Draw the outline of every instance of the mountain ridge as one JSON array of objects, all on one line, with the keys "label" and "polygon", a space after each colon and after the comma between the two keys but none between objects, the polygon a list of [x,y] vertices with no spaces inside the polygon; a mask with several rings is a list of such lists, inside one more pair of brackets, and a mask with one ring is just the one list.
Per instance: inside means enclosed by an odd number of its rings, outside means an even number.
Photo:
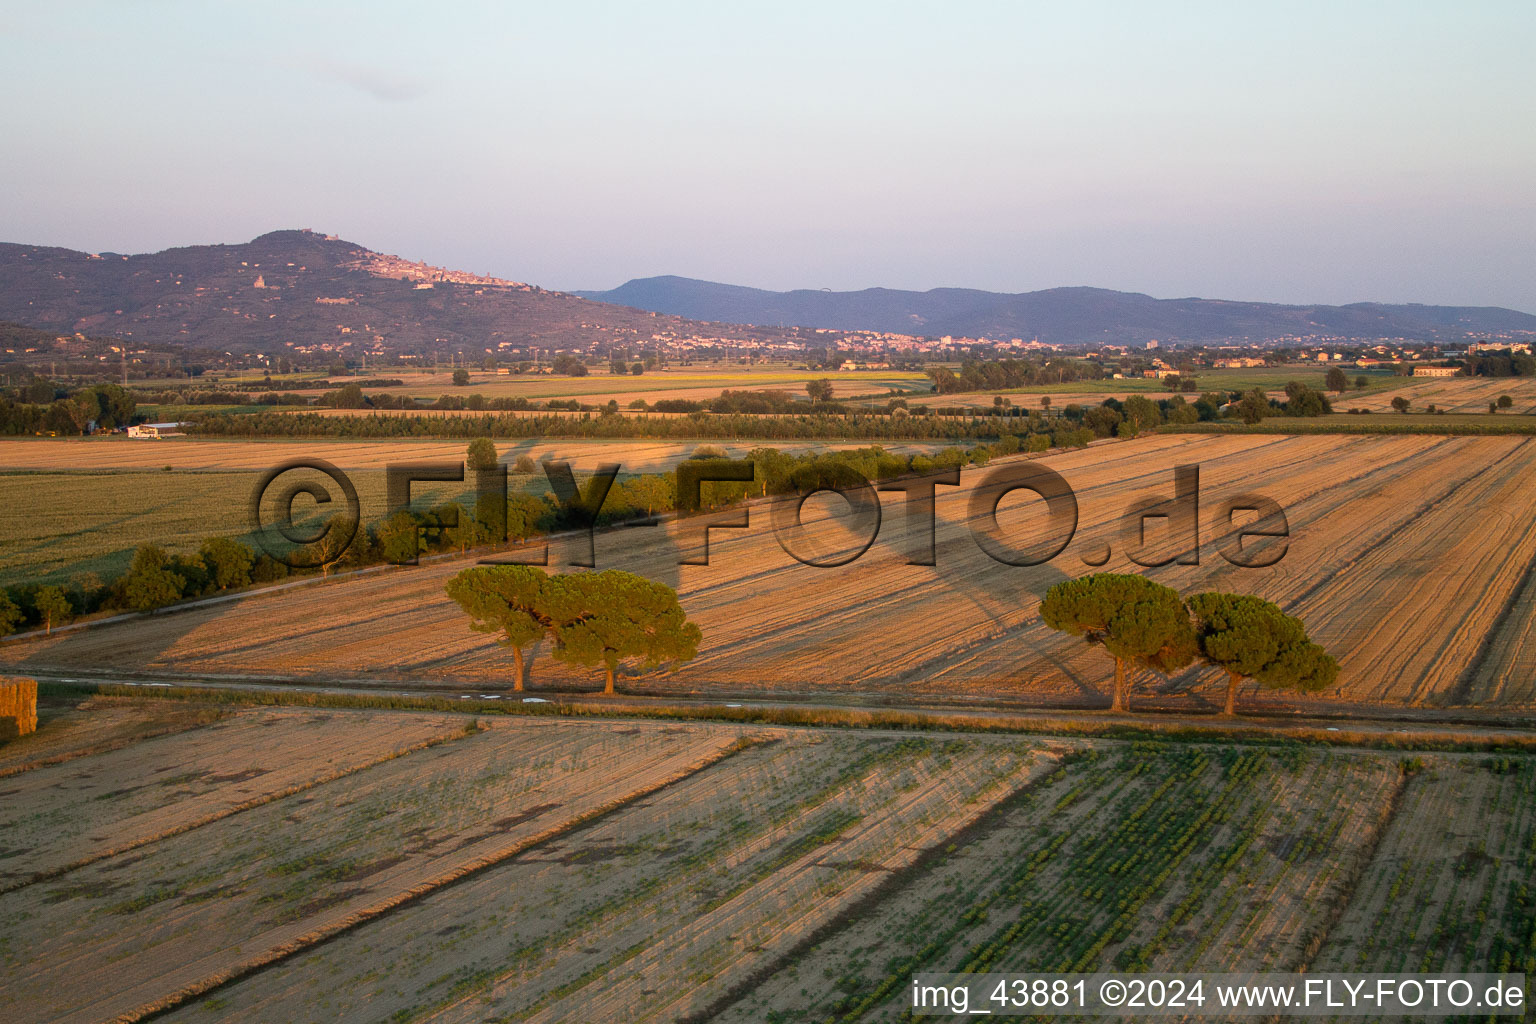
[{"label": "mountain ridge", "polygon": [[1435,340],[1536,335],[1536,316],[1498,307],[1457,307],[1416,304],[1285,305],[1187,297],[1173,300],[1082,285],[1011,294],[950,287],[920,292],[881,288],[847,292],[802,290],[780,292],[672,276],[636,279],[610,291],[560,292],[517,281],[432,266],[306,229],[282,229],[242,243],[183,246],[146,254],[88,253],[57,247],[0,243],[0,320],[56,333],[117,337],[135,343],[254,353],[288,348],[409,353],[645,347],[658,339],[733,339],[817,344],[813,330],[880,331],[907,335],[1038,339],[1048,343],[1264,342],[1286,337],[1396,338]]},{"label": "mountain ridge", "polygon": [[573,292],[587,299],[694,318],[827,329],[888,331],[896,333],[1001,338],[1035,338],[1048,343],[1243,340],[1261,342],[1290,337],[1327,336],[1363,338],[1399,337],[1417,340],[1455,339],[1513,332],[1536,333],[1536,315],[1501,307],[1443,306],[1416,303],[1286,304],[1189,297],[1167,299],[1089,286],[1071,286],[1016,293],[949,287],[918,291],[878,288],[841,292],[805,289],[777,291],[665,275],[631,280],[613,290]]}]

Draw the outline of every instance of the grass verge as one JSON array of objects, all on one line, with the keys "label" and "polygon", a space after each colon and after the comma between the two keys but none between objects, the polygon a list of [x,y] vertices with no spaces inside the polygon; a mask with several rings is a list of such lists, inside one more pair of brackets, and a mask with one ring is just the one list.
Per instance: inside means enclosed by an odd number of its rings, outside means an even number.
[{"label": "grass verge", "polygon": [[1267,726],[1225,722],[1201,723],[1149,721],[1134,723],[1009,715],[981,716],[929,712],[827,708],[690,706],[658,704],[648,706],[551,700],[536,704],[476,701],[470,704],[451,698],[164,686],[148,687],[106,683],[39,682],[39,696],[110,696],[184,700],[225,705],[322,707],[326,708],[433,711],[481,716],[509,715],[711,721],[741,724],[968,733],[1019,733],[1129,740],[1158,740],[1203,743],[1236,742],[1253,745],[1304,744],[1394,750],[1536,754],[1536,736],[1489,736],[1470,731],[1431,729],[1389,733],[1303,725]]}]

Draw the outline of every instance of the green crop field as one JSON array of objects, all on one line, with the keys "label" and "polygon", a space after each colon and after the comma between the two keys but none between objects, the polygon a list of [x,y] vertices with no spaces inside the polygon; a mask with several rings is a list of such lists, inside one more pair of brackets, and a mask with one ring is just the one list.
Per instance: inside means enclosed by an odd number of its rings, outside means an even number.
[{"label": "green crop field", "polygon": [[[1363,376],[1367,379],[1367,392],[1403,384],[1405,379],[1387,371],[1362,369],[1341,364],[1296,363],[1273,367],[1198,369],[1191,374],[1198,380],[1198,391],[1245,391],[1257,387],[1270,391],[1281,391],[1289,381],[1298,381],[1318,390],[1324,390],[1327,371],[1335,365],[1344,370],[1351,383],[1351,391],[1337,399],[1347,405],[1350,395],[1363,393],[1352,388],[1356,377]],[[1162,393],[1169,389],[1161,379],[1139,378],[1086,380],[999,391],[998,394],[1032,394],[1141,392]]]},{"label": "green crop field", "polygon": [[231,413],[238,414],[271,411],[274,407],[264,405],[242,404],[202,404],[198,405],[180,404],[162,404],[148,403],[137,405],[136,410],[137,414],[141,415],[149,422],[182,422],[192,420],[199,416],[215,413]]},{"label": "green crop field", "polygon": [[[91,576],[104,582],[126,571],[136,546],[154,542],[171,553],[190,554],[206,539],[218,536],[249,538],[249,503],[259,472],[161,471],[97,471],[0,474],[0,586],[33,583],[67,583]],[[362,470],[349,472],[356,486],[366,522],[382,518],[385,505],[384,473],[380,470]],[[412,497],[421,505],[458,498],[472,504],[472,496],[456,484],[415,484]],[[303,499],[295,509],[302,513]]]}]

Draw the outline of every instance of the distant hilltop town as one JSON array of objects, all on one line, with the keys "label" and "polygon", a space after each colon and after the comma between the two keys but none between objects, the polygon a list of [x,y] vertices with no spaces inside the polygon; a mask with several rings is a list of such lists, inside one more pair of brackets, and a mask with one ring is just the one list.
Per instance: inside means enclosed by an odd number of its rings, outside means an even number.
[{"label": "distant hilltop town", "polygon": [[533,286],[520,282],[434,266],[420,261],[410,261],[396,255],[366,251],[358,259],[341,262],[340,267],[363,271],[377,277],[415,282],[420,287],[430,287],[436,284],[444,283],[525,291],[533,291]]}]

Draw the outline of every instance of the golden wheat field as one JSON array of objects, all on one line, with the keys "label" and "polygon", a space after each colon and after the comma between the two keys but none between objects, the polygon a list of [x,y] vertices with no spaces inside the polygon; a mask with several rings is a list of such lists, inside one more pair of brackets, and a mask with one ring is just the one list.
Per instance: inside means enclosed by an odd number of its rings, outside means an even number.
[{"label": "golden wheat field", "polygon": [[[1451,969],[1463,964],[1523,962],[1528,924],[1523,906],[1500,895],[1531,871],[1536,767],[1529,759],[1352,751],[591,719],[197,704],[49,698],[39,733],[9,748],[16,771],[2,780],[0,895],[0,1014],[8,1021],[487,1021],[897,1021],[912,971]],[[104,748],[61,749],[55,736],[94,716],[101,735],[195,713],[203,722]]]},{"label": "golden wheat field", "polygon": [[[911,565],[901,495],[888,494],[877,540],[862,557],[834,569],[800,564],[782,546],[767,505],[753,505],[749,529],[710,531],[709,565],[679,565],[697,553],[697,520],[601,533],[596,539],[597,566],[633,570],[672,585],[705,636],[698,656],[673,674],[629,676],[621,684],[641,693],[779,693],[841,698],[979,699],[1094,705],[1103,698],[1110,665],[1102,654],[1040,625],[1035,608],[1049,585],[1090,572],[1110,548],[1104,570],[1142,572],[1187,594],[1209,589],[1256,593],[1295,613],[1342,666],[1336,689],[1320,699],[1439,706],[1475,703],[1526,706],[1536,701],[1536,657],[1525,643],[1536,593],[1530,570],[1536,551],[1536,442],[1520,437],[1160,436],[1048,455],[1043,461],[1075,490],[1080,522],[1069,546],[1044,565],[1006,566],[982,553],[974,534],[990,517],[969,507],[978,482],[1010,463],[963,471],[961,487],[938,487],[935,566]],[[511,654],[471,629],[442,587],[470,558],[339,579],[320,586],[3,646],[0,661],[18,670],[395,681],[446,687],[504,687],[511,682]],[[1200,564],[1143,568],[1128,560],[1127,512],[1139,501],[1172,496],[1175,465],[1199,466]],[[1266,568],[1239,568],[1223,557],[1233,528],[1215,522],[1223,501],[1248,492],[1266,496],[1282,506],[1290,530],[1283,557]],[[805,533],[783,535],[805,557],[845,556],[859,547],[841,499],[825,493],[805,503]],[[1217,678],[1193,668],[1168,680],[1144,679],[1142,700],[1208,708]],[[1016,491],[999,504],[998,525],[1007,541],[1023,547],[1047,531],[1040,500]],[[586,688],[597,681],[535,657],[533,687]],[[1161,521],[1152,519],[1142,561],[1163,550]],[[548,556],[553,567],[571,561],[570,540],[555,540]],[[1260,703],[1274,698],[1249,692],[1241,699]]]}]

